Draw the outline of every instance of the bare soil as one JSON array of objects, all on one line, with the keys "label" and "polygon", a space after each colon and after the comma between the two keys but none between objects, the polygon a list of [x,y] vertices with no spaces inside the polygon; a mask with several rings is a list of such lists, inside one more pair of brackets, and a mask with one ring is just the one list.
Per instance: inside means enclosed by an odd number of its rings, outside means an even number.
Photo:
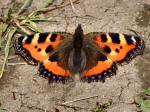
[{"label": "bare soil", "polygon": [[[107,112],[137,112],[138,108],[134,102],[134,98],[142,92],[146,88],[150,86],[150,52],[150,36],[150,0],[78,0],[78,2],[74,3],[75,11],[73,11],[71,5],[66,6],[62,8],[57,8],[54,10],[41,15],[42,16],[51,18],[57,22],[39,23],[39,26],[44,29],[45,32],[60,31],[74,32],[74,30],[79,22],[83,27],[85,33],[93,32],[97,31],[102,32],[117,32],[129,34],[135,34],[131,30],[135,31],[142,36],[145,41],[146,45],[145,51],[143,55],[137,57],[128,64],[123,65],[118,67],[117,75],[107,79],[104,83],[99,82],[90,83],[85,83],[78,81],[73,82],[65,84],[55,83],[49,85],[46,79],[39,77],[38,72],[38,67],[33,66],[29,65],[23,65],[9,66],[7,70],[8,70],[0,81],[0,108],[5,112],[93,112],[96,107],[96,103],[104,104],[110,100],[112,100],[112,104],[107,110]],[[11,0],[1,0],[0,8],[0,13],[8,7],[11,7]],[[95,95],[99,96],[66,104],[65,106],[59,105],[61,103],[91,96]],[[32,5],[33,9],[38,4],[43,2],[39,0]],[[61,2],[57,0],[56,5],[61,5]],[[66,0],[64,4],[70,1]],[[17,60],[20,62],[24,60]]]}]

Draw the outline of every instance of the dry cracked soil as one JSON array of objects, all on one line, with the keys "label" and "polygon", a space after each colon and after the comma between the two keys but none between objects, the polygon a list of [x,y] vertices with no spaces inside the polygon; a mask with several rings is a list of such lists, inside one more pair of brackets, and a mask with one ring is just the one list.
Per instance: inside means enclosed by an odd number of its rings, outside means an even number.
[{"label": "dry cracked soil", "polygon": [[[64,84],[55,83],[49,84],[46,79],[39,77],[38,72],[38,67],[32,66],[27,64],[23,65],[9,66],[6,72],[3,77],[0,81],[0,108],[5,112],[93,112],[96,107],[97,101],[99,104],[103,104],[111,100],[112,104],[107,108],[107,112],[138,112],[138,107],[134,102],[134,98],[142,92],[144,91],[144,89],[150,86],[150,68],[150,56],[149,52],[150,48],[150,9],[150,0],[76,0],[77,2],[73,4],[75,8],[75,10],[69,5],[53,10],[41,15],[42,16],[51,18],[54,22],[39,23],[38,25],[43,28],[45,32],[62,31],[73,32],[77,24],[81,23],[83,27],[85,33],[94,32],[117,32],[129,34],[134,34],[133,30],[142,36],[145,41],[146,47],[143,55],[137,57],[128,64],[124,64],[123,66],[118,66],[117,75],[107,79],[104,84],[101,82],[85,83],[78,81],[79,80],[70,83]],[[12,2],[20,3],[21,4],[23,0],[18,1],[12,0],[1,0],[0,9],[0,13],[4,10],[11,6]],[[54,5],[58,5],[62,4],[69,3],[69,0],[55,0]],[[37,6],[43,2],[42,0],[37,0],[32,4],[33,10],[35,6]],[[83,100],[82,98],[90,97],[91,96],[98,96]],[[18,58],[18,62],[24,62],[22,59]],[[67,101],[68,103],[64,105],[59,105]],[[73,100],[81,99],[82,100],[77,101]],[[73,102],[68,102],[70,101],[75,101]]]}]

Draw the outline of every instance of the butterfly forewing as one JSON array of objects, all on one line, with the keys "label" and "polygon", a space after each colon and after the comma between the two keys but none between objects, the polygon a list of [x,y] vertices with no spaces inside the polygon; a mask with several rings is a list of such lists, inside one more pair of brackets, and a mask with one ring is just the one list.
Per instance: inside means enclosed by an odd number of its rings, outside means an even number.
[{"label": "butterfly forewing", "polygon": [[143,53],[144,45],[145,47],[144,42],[141,38],[142,37],[137,36],[124,34],[114,33],[102,33],[95,35],[93,38],[100,47],[105,51],[107,55],[112,61],[120,63],[124,62],[128,62],[130,60],[134,57],[138,55]]}]

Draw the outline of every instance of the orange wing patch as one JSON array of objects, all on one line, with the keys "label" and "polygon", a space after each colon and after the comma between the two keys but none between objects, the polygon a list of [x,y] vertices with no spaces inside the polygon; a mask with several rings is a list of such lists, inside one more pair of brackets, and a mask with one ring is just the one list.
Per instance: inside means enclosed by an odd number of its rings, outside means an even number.
[{"label": "orange wing patch", "polygon": [[99,46],[103,48],[109,58],[113,61],[115,61],[120,63],[125,61],[128,62],[134,57],[138,55],[143,53],[144,45],[144,41],[139,37],[130,35],[115,33],[110,33],[104,34],[106,33],[102,33],[97,35],[96,35],[94,39],[95,39]]},{"label": "orange wing patch", "polygon": [[57,61],[57,56],[53,55],[51,57],[45,60],[41,63],[40,62],[39,70],[40,74],[44,77],[49,79],[49,82],[58,81],[62,81],[71,80],[72,78],[70,73],[69,70],[63,69],[65,68],[60,67]]},{"label": "orange wing patch", "polygon": [[83,75],[82,80],[85,81],[91,82],[92,81],[99,81],[99,80],[103,82],[104,82],[106,77],[109,77],[115,74],[117,69],[117,67],[115,63],[112,63],[114,62],[110,59],[109,59],[104,55],[102,56],[101,57],[98,62],[97,65],[90,69],[84,72]]},{"label": "orange wing patch", "polygon": [[62,41],[63,39],[63,35],[62,37],[61,33],[36,33],[38,34],[25,36],[19,37],[20,38],[16,39],[16,43],[15,48],[16,46],[16,52],[22,55],[26,61],[30,64],[37,65],[38,62],[41,62],[50,56],[50,55],[54,50]]}]

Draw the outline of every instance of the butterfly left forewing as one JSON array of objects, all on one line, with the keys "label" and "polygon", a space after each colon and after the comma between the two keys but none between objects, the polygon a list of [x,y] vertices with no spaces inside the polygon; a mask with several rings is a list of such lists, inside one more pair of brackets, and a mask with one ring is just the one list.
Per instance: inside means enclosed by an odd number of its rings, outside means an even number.
[{"label": "butterfly left forewing", "polygon": [[20,54],[29,64],[37,65],[38,62],[41,62],[50,56],[53,51],[59,46],[59,44],[63,42],[64,38],[64,33],[59,32],[57,33],[38,33],[30,35],[22,36],[18,38],[16,38],[15,43],[16,53]]}]

